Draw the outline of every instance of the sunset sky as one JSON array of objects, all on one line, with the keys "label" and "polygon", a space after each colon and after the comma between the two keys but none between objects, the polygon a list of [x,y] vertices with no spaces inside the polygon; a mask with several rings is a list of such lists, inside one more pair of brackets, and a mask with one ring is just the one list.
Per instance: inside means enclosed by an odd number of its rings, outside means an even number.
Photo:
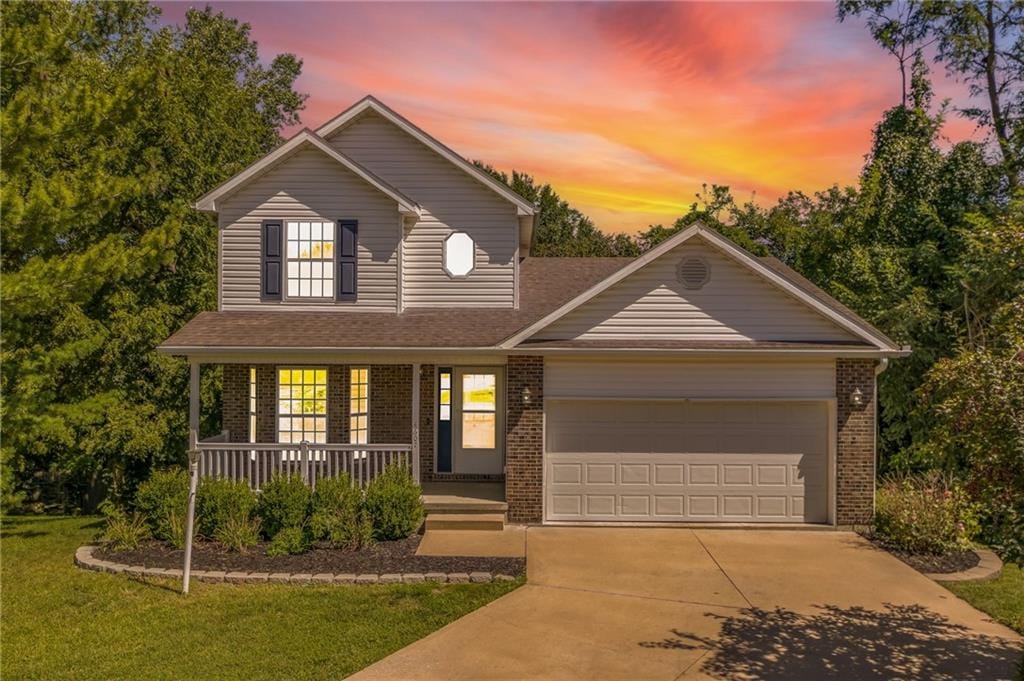
[{"label": "sunset sky", "polygon": [[[899,76],[895,60],[874,44],[861,21],[836,22],[834,4],[465,4],[230,3],[213,6],[250,24],[262,58],[292,51],[305,62],[297,87],[309,95],[302,125],[315,128],[369,92],[468,158],[479,159],[505,171],[515,168],[546,182],[605,230],[634,232],[656,222],[668,223],[681,214],[704,182],[729,185],[740,200],[773,201],[791,188],[811,191],[854,180],[869,146],[871,129],[883,111],[899,101]],[[944,78],[940,67],[933,72],[938,97],[964,102],[966,88]],[[974,135],[973,125],[953,115],[944,132],[954,141]],[[163,4],[165,21],[181,22],[188,4]]]}]

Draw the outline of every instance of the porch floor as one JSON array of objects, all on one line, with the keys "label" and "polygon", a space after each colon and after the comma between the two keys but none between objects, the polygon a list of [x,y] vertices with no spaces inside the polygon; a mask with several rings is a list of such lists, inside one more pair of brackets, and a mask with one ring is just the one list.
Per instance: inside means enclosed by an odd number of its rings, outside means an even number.
[{"label": "porch floor", "polygon": [[422,497],[426,512],[449,512],[454,513],[478,511],[500,513],[507,511],[507,503],[505,503],[505,484],[501,482],[424,482],[422,486]]}]

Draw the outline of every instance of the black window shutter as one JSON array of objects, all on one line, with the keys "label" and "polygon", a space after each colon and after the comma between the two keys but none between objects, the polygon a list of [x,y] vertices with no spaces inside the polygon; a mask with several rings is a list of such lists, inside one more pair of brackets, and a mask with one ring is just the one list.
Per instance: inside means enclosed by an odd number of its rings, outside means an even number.
[{"label": "black window shutter", "polygon": [[357,255],[358,233],[358,220],[337,220],[338,243],[336,248],[337,276],[337,292],[336,299],[340,301],[353,302],[357,300]]},{"label": "black window shutter", "polygon": [[280,300],[282,296],[282,265],[283,225],[282,221],[265,220],[262,225],[261,251],[262,255],[261,272],[261,297],[265,300]]}]

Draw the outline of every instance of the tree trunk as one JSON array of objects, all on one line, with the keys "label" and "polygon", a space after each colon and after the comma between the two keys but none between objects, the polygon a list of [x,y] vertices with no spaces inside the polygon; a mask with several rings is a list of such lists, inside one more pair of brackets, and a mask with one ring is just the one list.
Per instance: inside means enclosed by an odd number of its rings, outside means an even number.
[{"label": "tree trunk", "polygon": [[1017,182],[1016,173],[1016,164],[1007,134],[1006,123],[1001,107],[998,95],[997,68],[997,41],[995,21],[993,15],[995,0],[988,0],[986,4],[985,23],[987,38],[987,47],[985,59],[986,81],[993,126],[1011,187],[1016,186]]}]

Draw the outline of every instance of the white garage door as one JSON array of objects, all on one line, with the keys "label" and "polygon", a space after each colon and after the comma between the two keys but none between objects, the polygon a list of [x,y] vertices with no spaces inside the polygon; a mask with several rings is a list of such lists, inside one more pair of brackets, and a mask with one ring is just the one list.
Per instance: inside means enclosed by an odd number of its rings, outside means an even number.
[{"label": "white garage door", "polygon": [[722,401],[550,400],[546,402],[545,519],[550,521],[613,522],[828,522],[828,415],[826,402]]}]

